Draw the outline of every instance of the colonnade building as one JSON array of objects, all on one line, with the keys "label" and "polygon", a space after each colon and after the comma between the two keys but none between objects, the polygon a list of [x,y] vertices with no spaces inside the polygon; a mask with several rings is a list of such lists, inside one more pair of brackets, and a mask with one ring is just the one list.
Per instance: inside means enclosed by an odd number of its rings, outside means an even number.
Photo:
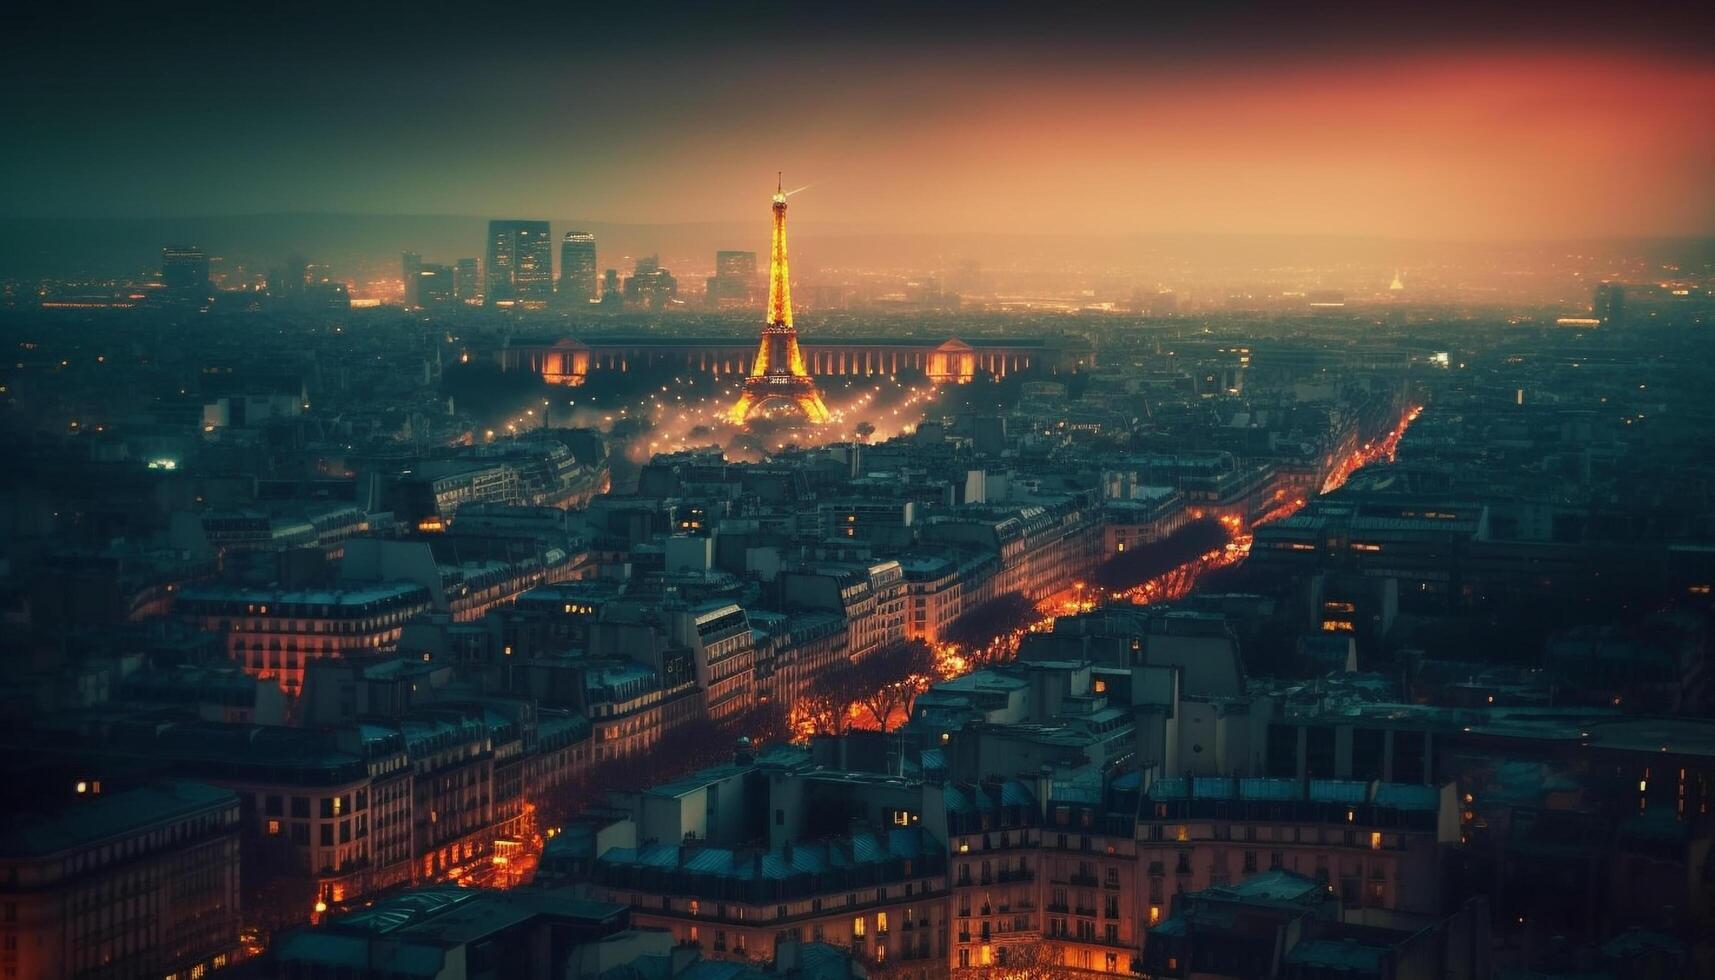
[{"label": "colonnade building", "polygon": [[[1084,337],[1051,336],[1043,338],[986,338],[967,341],[957,338],[824,338],[799,341],[808,369],[813,376],[888,376],[904,371],[920,371],[935,383],[966,383],[982,372],[1000,377],[1021,372],[1068,374],[1091,369],[1095,363],[1094,350]],[[551,342],[513,344],[499,349],[495,356],[503,370],[537,374],[553,384],[578,385],[595,372],[671,369],[713,374],[746,376],[756,355],[755,339],[740,336],[711,338],[651,336],[616,336],[584,341],[566,338]]]}]

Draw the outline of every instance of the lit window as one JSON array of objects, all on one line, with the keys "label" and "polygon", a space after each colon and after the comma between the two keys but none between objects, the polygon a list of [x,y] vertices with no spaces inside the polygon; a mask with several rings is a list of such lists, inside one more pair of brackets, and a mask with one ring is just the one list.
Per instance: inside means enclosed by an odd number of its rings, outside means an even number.
[{"label": "lit window", "polygon": [[861,916],[853,918],[852,931],[852,936],[862,938],[865,934],[865,919]]}]

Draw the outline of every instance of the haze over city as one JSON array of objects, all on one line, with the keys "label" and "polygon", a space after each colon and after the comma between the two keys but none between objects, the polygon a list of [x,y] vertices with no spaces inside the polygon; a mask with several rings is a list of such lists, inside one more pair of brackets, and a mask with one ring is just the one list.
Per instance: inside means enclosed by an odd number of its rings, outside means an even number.
[{"label": "haze over city", "polygon": [[0,951],[0,980],[1637,980],[1715,976],[1715,137],[1715,9],[1707,5],[793,4],[16,4],[0,13]]}]

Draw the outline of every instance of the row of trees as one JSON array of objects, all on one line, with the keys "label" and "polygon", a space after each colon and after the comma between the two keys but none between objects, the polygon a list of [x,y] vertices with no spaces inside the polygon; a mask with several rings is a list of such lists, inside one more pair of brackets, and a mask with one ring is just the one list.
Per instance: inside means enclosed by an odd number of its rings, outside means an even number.
[{"label": "row of trees", "polygon": [[1030,600],[1020,593],[1009,593],[983,603],[965,612],[955,619],[942,634],[944,640],[970,652],[978,654],[996,639],[1009,633],[1026,629],[1044,617]]},{"label": "row of trees", "polygon": [[1186,524],[1165,539],[1113,556],[1098,567],[1093,577],[1094,583],[1101,588],[1115,591],[1129,589],[1165,574],[1212,551],[1225,547],[1231,536],[1225,525],[1213,518],[1203,518]]},{"label": "row of trees", "polygon": [[816,676],[796,707],[797,716],[816,734],[842,735],[866,713],[878,730],[886,731],[895,715],[908,716],[915,699],[935,678],[935,659],[931,647],[919,641],[909,641],[874,652],[858,662],[842,662]]},{"label": "row of trees", "polygon": [[577,777],[550,791],[531,794],[538,807],[538,823],[545,826],[557,825],[592,806],[606,805],[610,793],[639,791],[733,759],[738,739],[747,737],[756,745],[787,741],[789,733],[784,712],[776,705],[762,705],[722,725],[701,716],[682,723],[666,734],[648,749],[634,756],[594,763]]}]

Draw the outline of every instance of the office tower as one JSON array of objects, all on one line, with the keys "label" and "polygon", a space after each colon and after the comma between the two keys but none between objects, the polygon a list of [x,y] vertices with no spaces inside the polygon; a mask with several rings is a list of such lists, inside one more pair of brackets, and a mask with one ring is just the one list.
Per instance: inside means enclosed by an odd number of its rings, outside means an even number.
[{"label": "office tower", "polygon": [[755,251],[717,251],[715,257],[715,274],[707,282],[707,300],[712,305],[740,305],[747,302],[756,280],[757,260]]},{"label": "office tower", "polygon": [[623,302],[623,295],[617,269],[609,268],[603,273],[601,303],[605,307],[619,307]]},{"label": "office tower", "polygon": [[677,297],[677,282],[670,272],[661,268],[658,256],[651,255],[637,259],[633,275],[626,279],[624,287],[624,297],[627,304],[643,306],[652,309],[658,309]]},{"label": "office tower", "polygon": [[1592,310],[1594,317],[1605,326],[1617,326],[1622,324],[1625,316],[1626,297],[1625,286],[1616,282],[1602,282],[1595,287]]},{"label": "office tower", "polygon": [[485,304],[491,307],[543,308],[552,299],[552,247],[549,222],[525,220],[494,220],[489,223],[487,248]]},{"label": "office tower", "polygon": [[481,281],[478,260],[474,257],[458,259],[454,272],[454,296],[457,301],[469,305],[481,301]]},{"label": "office tower", "polygon": [[162,268],[161,275],[165,296],[169,302],[188,305],[206,305],[211,294],[209,279],[209,261],[203,249],[192,247],[166,247],[162,249]]},{"label": "office tower", "polygon": [[413,308],[421,305],[417,289],[419,272],[423,266],[421,254],[411,251],[404,251],[402,257],[403,303],[408,308]]},{"label": "office tower", "polygon": [[416,306],[425,309],[441,308],[451,305],[455,300],[455,286],[454,271],[447,266],[439,264],[420,264],[412,287]]},{"label": "office tower", "polygon": [[754,411],[771,401],[792,402],[811,423],[828,422],[830,414],[804,362],[792,318],[786,235],[787,198],[782,184],[777,184],[777,191],[772,200],[773,220],[767,317],[757,352],[739,398],[729,411],[729,420],[742,425]]},{"label": "office tower", "polygon": [[587,232],[569,231],[563,237],[561,251],[561,269],[557,297],[561,304],[574,306],[588,304],[596,299],[598,285],[598,274],[596,240],[593,234]]}]

